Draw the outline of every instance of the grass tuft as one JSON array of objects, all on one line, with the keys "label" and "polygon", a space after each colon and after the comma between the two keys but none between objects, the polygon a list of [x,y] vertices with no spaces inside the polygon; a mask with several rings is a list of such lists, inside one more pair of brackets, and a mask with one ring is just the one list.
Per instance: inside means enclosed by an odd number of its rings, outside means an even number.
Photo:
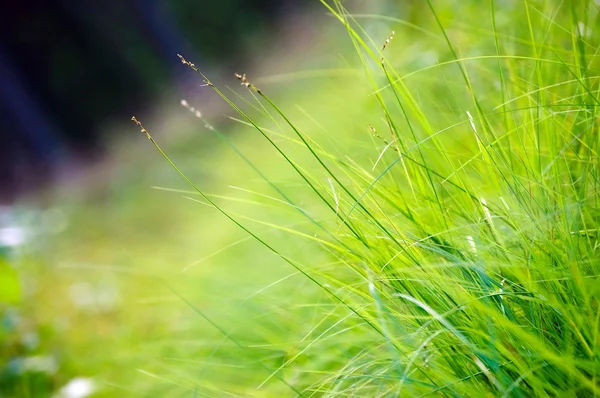
[{"label": "grass tuft", "polygon": [[[297,210],[303,222],[292,227],[242,216],[237,219],[210,199],[185,176],[146,133],[179,174],[204,200],[292,267],[294,272],[258,290],[248,300],[253,300],[292,277],[303,277],[315,287],[294,293],[290,305],[312,308],[292,316],[285,307],[265,301],[256,309],[258,318],[270,317],[281,326],[258,334],[259,344],[235,343],[260,363],[269,362],[275,352],[284,352],[254,388],[276,394],[275,378],[303,396],[504,396],[599,396],[599,287],[600,260],[599,225],[598,48],[598,5],[588,1],[542,2],[462,2],[450,5],[428,0],[429,14],[418,23],[375,14],[351,15],[340,1],[321,2],[346,31],[356,55],[351,67],[362,70],[363,78],[352,77],[352,98],[366,101],[365,112],[342,121],[331,116],[321,141],[303,124],[311,113],[301,112],[297,123],[289,110],[249,81],[246,74],[236,76],[250,92],[249,104],[257,116],[251,116],[212,83],[207,83],[241,118],[240,122],[260,135],[307,191],[300,205],[231,142],[235,139],[217,132],[270,187],[271,193],[256,193],[274,204],[282,204]],[[243,225],[239,219],[256,222],[326,254],[324,263],[300,264]],[[418,54],[409,54],[411,39],[434,52],[439,61],[418,67]],[[366,34],[373,30],[357,22],[361,19],[383,22],[392,33],[383,41]],[[211,81],[192,64],[180,58],[207,82]],[[281,293],[273,293],[268,299],[277,301]],[[283,343],[277,333],[291,337]]]},{"label": "grass tuft", "polygon": [[[312,68],[279,75],[236,74],[230,78],[238,90],[224,88],[180,54],[182,63],[199,77],[201,87],[229,106],[234,127],[224,131],[187,100],[180,102],[200,132],[179,148],[132,118],[171,168],[153,160],[139,186],[161,186],[152,195],[176,193],[185,197],[157,210],[147,192],[120,196],[120,205],[95,213],[92,232],[88,215],[66,246],[56,245],[47,257],[86,259],[45,271],[47,291],[37,302],[51,298],[69,272],[85,271],[86,284],[75,284],[73,292],[96,291],[92,276],[120,275],[119,291],[126,299],[118,311],[102,313],[108,320],[86,328],[95,344],[80,341],[82,333],[66,334],[64,345],[90,350],[87,365],[103,383],[98,396],[115,396],[124,392],[152,396],[216,396],[589,397],[600,396],[600,237],[600,141],[598,132],[600,29],[598,4],[592,0],[538,1],[481,1],[373,2],[355,13],[339,0],[320,0],[333,26],[323,41],[329,50],[301,63]],[[131,229],[119,235],[115,230],[131,212],[137,217]],[[99,320],[78,313],[77,325]],[[184,188],[161,173],[176,176]]]}]

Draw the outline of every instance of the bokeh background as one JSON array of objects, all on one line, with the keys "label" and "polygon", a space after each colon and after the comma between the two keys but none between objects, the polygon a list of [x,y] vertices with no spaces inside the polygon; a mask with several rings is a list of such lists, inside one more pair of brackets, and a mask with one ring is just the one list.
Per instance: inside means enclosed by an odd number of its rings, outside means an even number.
[{"label": "bokeh background", "polygon": [[[167,263],[201,258],[200,253],[212,245],[198,243],[203,237],[191,238],[180,222],[194,214],[171,208],[183,204],[179,194],[174,202],[154,201],[151,186],[162,183],[170,187],[177,178],[166,168],[152,169],[151,163],[162,163],[129,120],[134,113],[159,126],[157,134],[168,136],[174,153],[209,157],[217,149],[211,143],[195,142],[192,151],[185,151],[191,129],[187,111],[178,104],[183,97],[218,116],[219,121],[227,125],[222,104],[206,96],[197,77],[181,64],[176,54],[183,53],[215,79],[232,80],[233,72],[253,64],[272,46],[283,45],[273,37],[306,45],[301,30],[309,41],[307,23],[318,3],[283,0],[226,0],[214,1],[176,0],[36,1],[6,3],[0,17],[0,224],[0,397],[88,396],[93,391],[110,396],[133,394],[130,387],[107,390],[91,385],[94,376],[107,370],[119,379],[122,367],[109,365],[140,341],[130,322],[137,311],[122,311],[141,297],[158,286],[140,274],[152,274],[154,265],[166,266],[160,253],[170,245],[151,253],[146,249],[165,238],[164,233],[174,233],[173,243],[185,236],[195,255],[169,259]],[[123,265],[137,277],[123,279]],[[229,241],[228,230],[216,234]],[[87,271],[73,273],[72,264]],[[145,271],[137,272],[135,263],[144,265]],[[150,386],[151,396],[163,395]],[[159,260],[153,265],[145,261],[154,257]],[[126,244],[114,246],[117,237]],[[136,259],[138,249],[147,254]],[[132,388],[142,395],[146,389]],[[284,48],[272,48],[279,54]]]},{"label": "bokeh background", "polygon": [[[264,206],[253,207],[255,195],[242,189],[247,182],[257,180],[244,163],[179,104],[182,98],[200,109],[225,134],[235,139],[257,166],[273,172],[273,179],[288,179],[278,163],[263,156],[266,144],[248,133],[248,128],[231,119],[236,113],[202,85],[202,81],[175,56],[183,53],[240,103],[248,100],[246,91],[233,76],[234,72],[248,72],[277,98],[287,98],[318,116],[323,104],[338,106],[345,102],[337,93],[329,99],[327,84],[340,82],[327,73],[302,75],[302,70],[318,70],[333,63],[344,69],[348,62],[338,54],[349,47],[341,28],[317,1],[249,0],[196,1],[192,0],[35,1],[7,3],[0,17],[0,319],[0,397],[169,396],[196,396],[195,386],[182,388],[164,372],[164,358],[172,358],[184,367],[174,372],[214,383],[214,391],[228,390],[241,394],[262,378],[245,371],[247,380],[239,380],[229,365],[221,366],[214,352],[220,347],[229,349],[218,332],[173,295],[172,287],[206,306],[231,329],[243,326],[237,309],[250,319],[264,312],[261,303],[247,299],[275,280],[289,275],[278,259],[206,207],[182,198],[182,193],[163,190],[189,190],[130,121],[133,114],[142,120],[190,177],[212,192],[224,192],[224,198],[238,196],[231,207],[258,219],[278,221]],[[315,261],[323,256],[274,233],[293,252]],[[265,329],[279,339],[285,336],[281,325],[262,319]],[[312,294],[310,288],[290,277],[290,285],[303,294]],[[207,363],[192,366],[178,359],[188,356]],[[238,366],[251,368],[252,362],[242,356]],[[354,75],[343,70],[337,74],[347,81]],[[373,5],[357,3],[357,9],[369,9]],[[252,340],[261,334],[244,332]],[[276,358],[287,354],[276,350]],[[342,116],[349,109],[338,108]]]},{"label": "bokeh background", "polygon": [[167,95],[198,95],[188,74],[174,54],[184,53],[202,67],[211,69],[218,65],[226,71],[246,60],[277,28],[278,23],[308,9],[311,2],[262,0],[244,1],[233,0],[213,1],[178,0],[165,2],[153,0],[103,1],[38,1],[8,3],[2,13],[0,28],[0,109],[2,145],[0,149],[0,200],[6,203],[13,201],[16,197],[47,186],[47,182],[68,173],[103,155],[107,136],[117,134],[115,129],[105,128],[109,124],[123,120]]},{"label": "bokeh background", "polygon": [[[367,127],[372,124],[384,136],[389,128],[346,30],[318,0],[174,0],[38,1],[6,3],[0,19],[0,397],[107,397],[288,396],[291,392],[223,336],[222,329],[239,340],[272,369],[293,358],[294,368],[281,370],[287,379],[309,388],[341,368],[371,340],[359,323],[334,307],[321,290],[195,195],[129,119],[135,114],[185,174],[219,204],[288,257],[322,276],[333,270],[352,281],[325,246],[305,238],[314,234],[306,219],[276,195],[265,179],[338,233],[342,230],[303,182],[264,139],[175,56],[180,53],[203,70],[218,87],[260,125],[271,138],[298,162],[329,196],[332,185],[288,127],[232,76],[243,72],[273,99],[319,149],[342,160],[372,167],[386,146]],[[421,1],[353,0],[344,2],[373,42],[368,46],[379,49],[392,30],[397,32],[387,54],[407,79],[407,88],[426,106],[435,128],[465,125],[467,94],[456,65],[432,66],[454,59],[434,18]],[[490,13],[478,0],[433,1],[438,14],[465,57],[496,53],[493,30],[480,24]],[[523,23],[513,33],[509,2],[498,2],[497,28],[506,39],[509,52],[528,54],[529,26]],[[483,78],[474,82],[484,104],[498,104],[500,86],[494,85],[496,61],[490,58],[472,66]],[[357,326],[347,350],[330,337]],[[184,99],[207,119],[200,120],[179,104]],[[539,13],[535,33],[543,41],[545,22]],[[259,176],[229,145],[234,145],[265,177]]]}]

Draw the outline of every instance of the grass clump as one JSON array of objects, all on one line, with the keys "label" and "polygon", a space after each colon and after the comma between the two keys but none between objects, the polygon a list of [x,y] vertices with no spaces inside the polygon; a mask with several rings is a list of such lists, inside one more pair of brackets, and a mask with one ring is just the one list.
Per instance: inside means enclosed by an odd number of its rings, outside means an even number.
[{"label": "grass clump", "polygon": [[[236,348],[253,359],[261,380],[258,391],[296,395],[411,396],[595,396],[600,394],[598,353],[600,244],[598,238],[599,209],[598,114],[598,6],[592,2],[487,2],[428,3],[428,12],[417,25],[389,16],[348,13],[339,2],[323,4],[345,28],[357,55],[355,67],[363,72],[338,94],[362,103],[362,113],[343,116],[326,113],[324,133],[319,137],[301,124],[316,118],[304,113],[295,118],[245,75],[235,75],[250,92],[249,112],[224,94],[187,60],[181,59],[239,114],[240,121],[263,137],[302,187],[303,199],[269,179],[251,160],[243,159],[261,176],[269,202],[297,211],[298,227],[260,222],[328,255],[324,264],[298,260],[248,225],[248,215],[235,215],[214,201],[173,165],[207,204],[217,209],[301,276],[303,289],[291,296],[291,305],[305,308],[297,313],[270,301],[285,298],[277,280],[255,294],[257,319],[245,319],[242,328],[250,329],[270,318],[262,330],[246,335],[225,330],[193,305]],[[370,31],[381,31],[382,21],[396,33],[375,39],[365,26],[374,21]],[[412,53],[419,48],[438,60],[430,61]],[[233,138],[221,135],[240,155]]]},{"label": "grass clump", "polygon": [[[600,396],[598,276],[600,268],[598,127],[599,9],[593,1],[435,1],[398,6],[397,2],[378,2],[362,13],[348,11],[340,1],[323,1],[323,7],[339,29],[323,40],[330,50],[323,57],[330,69],[312,69],[276,76],[236,75],[242,92],[224,90],[183,56],[181,61],[199,75],[199,84],[230,105],[237,123],[234,132],[223,133],[187,101],[182,102],[205,135],[163,151],[152,127],[135,120],[188,186],[182,188],[165,176],[171,171],[155,160],[147,164],[129,150],[123,157],[133,164],[128,182],[115,188],[109,204],[79,208],[79,225],[69,227],[69,235],[23,262],[38,278],[27,289],[36,290],[21,308],[47,330],[38,352],[61,351],[59,386],[67,382],[65,374],[98,378],[96,396],[146,395],[151,396],[430,396],[469,397]],[[112,287],[116,304],[102,308],[89,303],[71,314],[67,295],[90,288],[101,293],[104,285]],[[143,188],[150,184],[165,185],[192,201],[157,202]],[[20,385],[4,394],[28,389],[24,376]]]}]

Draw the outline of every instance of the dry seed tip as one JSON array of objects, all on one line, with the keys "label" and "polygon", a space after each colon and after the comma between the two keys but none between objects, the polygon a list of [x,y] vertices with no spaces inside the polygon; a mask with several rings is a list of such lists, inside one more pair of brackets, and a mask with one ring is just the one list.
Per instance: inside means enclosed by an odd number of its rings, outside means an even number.
[{"label": "dry seed tip", "polygon": [[395,34],[395,31],[392,31],[391,35],[387,38],[383,45],[382,50],[383,51],[391,41],[393,38]]},{"label": "dry seed tip", "polygon": [[142,133],[146,134],[149,138],[150,137],[148,132],[143,126],[141,122],[134,116],[132,116],[131,120],[139,127],[140,127]]},{"label": "dry seed tip", "polygon": [[234,75],[239,81],[240,79],[241,84],[248,88],[252,85],[250,84],[252,83],[248,82],[247,77],[245,73],[243,74],[234,73]]},{"label": "dry seed tip", "polygon": [[[390,145],[390,143],[378,133],[376,129],[371,125],[369,125],[369,130],[371,134],[382,141],[385,145]],[[397,150],[398,152],[398,148],[394,148]]]},{"label": "dry seed tip", "polygon": [[178,54],[177,55],[180,59],[183,64],[192,68],[195,68],[195,65],[192,63],[186,60],[182,55]]},{"label": "dry seed tip", "polygon": [[243,85],[247,88],[252,89],[259,93],[260,95],[261,91],[256,86],[249,82],[245,73],[243,74],[234,73],[234,75],[241,83],[241,85]]},{"label": "dry seed tip", "polygon": [[[387,38],[382,47],[381,52],[383,52],[386,48],[393,38],[395,34],[395,31],[392,31],[390,36]],[[382,55],[381,60],[382,65],[384,63],[384,59]]]},{"label": "dry seed tip", "polygon": [[387,144],[387,143],[380,135],[375,128],[371,125],[369,125],[369,129],[370,133],[374,135],[376,137],[382,140]]}]

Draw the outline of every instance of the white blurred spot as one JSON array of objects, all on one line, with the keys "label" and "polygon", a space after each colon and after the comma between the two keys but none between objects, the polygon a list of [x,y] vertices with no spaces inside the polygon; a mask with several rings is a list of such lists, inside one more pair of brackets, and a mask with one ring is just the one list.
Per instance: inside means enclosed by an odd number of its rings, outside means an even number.
[{"label": "white blurred spot", "polygon": [[82,377],[78,377],[69,381],[59,392],[57,398],[83,398],[88,396],[92,394],[95,390],[95,386],[93,380],[89,378]]},{"label": "white blurred spot", "polygon": [[15,247],[23,244],[26,240],[27,234],[24,228],[18,227],[7,227],[3,228],[0,228],[0,246],[11,247]]},{"label": "white blurred spot", "polygon": [[474,253],[478,252],[477,251],[476,245],[472,236],[466,236],[467,242],[468,242],[472,252]]}]

